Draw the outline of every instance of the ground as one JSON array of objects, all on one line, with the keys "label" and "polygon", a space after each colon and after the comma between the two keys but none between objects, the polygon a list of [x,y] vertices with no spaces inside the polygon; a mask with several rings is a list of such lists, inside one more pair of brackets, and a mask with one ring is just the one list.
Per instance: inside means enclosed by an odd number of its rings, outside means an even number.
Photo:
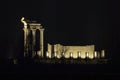
[{"label": "ground", "polygon": [[47,78],[52,79],[74,79],[76,80],[76,78],[81,79],[81,78],[84,79],[88,80],[89,79],[102,80],[108,78],[113,79],[117,79],[119,78],[120,80],[120,71],[119,73],[120,69],[119,68],[120,66],[116,64],[112,65],[114,64],[83,64],[85,65],[81,64],[19,64],[15,65],[1,65],[0,72],[1,76],[6,78],[7,77],[14,78],[19,79],[17,78],[24,79],[22,78],[29,79],[49,79]]}]

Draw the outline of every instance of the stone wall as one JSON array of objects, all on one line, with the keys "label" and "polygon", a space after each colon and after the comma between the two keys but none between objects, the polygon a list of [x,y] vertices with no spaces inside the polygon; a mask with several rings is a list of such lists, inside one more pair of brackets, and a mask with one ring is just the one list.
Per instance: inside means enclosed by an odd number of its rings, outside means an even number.
[{"label": "stone wall", "polygon": [[[53,45],[53,48],[52,45],[48,44],[48,49],[47,53],[48,57],[51,57],[49,58],[54,57],[61,58],[63,56],[66,58],[73,57],[74,58],[78,58],[79,57],[84,58],[88,57],[89,58],[93,58],[94,56],[95,46],[93,45],[79,46],[65,46],[58,44]],[[51,55],[54,54],[56,55]]]}]

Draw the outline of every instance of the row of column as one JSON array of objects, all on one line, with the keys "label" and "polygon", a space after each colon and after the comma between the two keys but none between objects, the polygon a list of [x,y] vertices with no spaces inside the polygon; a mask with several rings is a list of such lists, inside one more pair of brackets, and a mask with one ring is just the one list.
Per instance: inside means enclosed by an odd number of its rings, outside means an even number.
[{"label": "row of column", "polygon": [[[31,45],[32,49],[32,51],[31,49],[32,53],[32,57],[33,56],[37,54],[42,57],[43,57],[44,49],[44,35],[43,37],[44,33],[44,29],[42,28],[35,29],[37,28],[34,29],[30,29],[29,29],[25,28],[23,29],[24,31],[24,56],[26,56],[30,54],[29,51],[29,46],[30,46],[29,42],[30,38],[29,40],[30,32],[30,30],[32,31],[32,47]],[[40,36],[39,34],[40,38],[39,41],[40,39],[40,45],[39,43],[40,49],[41,50],[37,51],[35,50],[36,40],[36,30],[39,30],[40,32]]]},{"label": "row of column", "polygon": [[[94,51],[93,55],[95,56],[92,58],[105,58],[105,51],[103,50],[102,49],[101,53],[100,53],[96,51]],[[89,58],[89,52],[86,52],[85,55],[86,58]],[[46,53],[46,57],[51,58],[49,55],[51,53],[47,52]],[[78,52],[77,56],[79,57],[77,58],[81,58],[81,52]],[[73,53],[71,51],[70,54],[69,54],[72,59],[73,57]],[[55,52],[53,57],[57,57],[57,53]],[[62,53],[62,56],[65,57],[65,53]]]}]

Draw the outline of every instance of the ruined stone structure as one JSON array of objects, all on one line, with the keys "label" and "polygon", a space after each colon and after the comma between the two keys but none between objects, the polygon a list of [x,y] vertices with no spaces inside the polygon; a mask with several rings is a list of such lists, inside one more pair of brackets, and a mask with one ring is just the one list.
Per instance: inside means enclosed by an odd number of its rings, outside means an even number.
[{"label": "ruined stone structure", "polygon": [[74,58],[81,58],[82,59],[87,58],[91,59],[96,58],[101,58],[99,57],[104,58],[105,56],[105,51],[104,50],[100,51],[102,52],[100,53],[96,51],[95,50],[95,46],[93,45],[79,46],[66,46],[59,44],[52,45],[48,44],[48,49],[46,55],[47,57],[51,58],[56,57],[57,58],[61,58],[62,56],[66,58],[71,58],[69,57]]},{"label": "ruined stone structure", "polygon": [[[21,21],[24,25],[24,29],[23,27],[24,33],[24,57],[28,57],[33,58],[35,55],[39,55],[37,56],[42,57],[38,59],[43,59],[43,58],[46,59],[45,62],[46,60],[50,59],[48,60],[53,60],[54,58],[59,60],[60,58],[63,59],[63,58],[67,60],[68,59],[72,60],[73,59],[79,59],[77,60],[81,59],[82,60],[87,58],[88,59],[102,59],[100,58],[104,59],[105,57],[105,50],[101,50],[101,52],[95,51],[95,45],[91,45],[79,46],[70,46],[58,44],[53,45],[49,44],[47,46],[46,56],[44,56],[43,57],[44,53],[44,28],[42,28],[41,24],[40,24],[35,21],[33,21],[25,20],[24,17],[21,20]],[[47,57],[47,59],[45,58],[46,57]],[[62,60],[61,62],[63,62]]]},{"label": "ruined stone structure", "polygon": [[28,57],[34,57],[36,54],[40,56],[41,57],[43,57],[44,49],[44,28],[42,28],[41,24],[37,23],[35,22],[37,21],[29,21],[24,19],[24,16],[21,20],[21,21],[24,25],[24,29],[23,27],[24,33],[24,57],[30,56]]}]

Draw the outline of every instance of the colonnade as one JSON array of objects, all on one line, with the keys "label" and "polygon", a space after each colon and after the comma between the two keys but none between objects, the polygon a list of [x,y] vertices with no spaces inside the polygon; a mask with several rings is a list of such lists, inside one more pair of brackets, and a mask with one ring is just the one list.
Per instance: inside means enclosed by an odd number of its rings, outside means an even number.
[{"label": "colonnade", "polygon": [[[36,54],[40,56],[41,57],[43,57],[44,49],[44,28],[42,28],[41,24],[33,22],[28,23],[23,19],[21,19],[21,21],[24,25],[23,32],[24,30],[24,57],[29,56],[31,53],[31,57],[34,57]],[[37,42],[36,37],[38,34],[36,34],[37,29],[39,32],[39,36],[40,40],[39,38],[39,44],[36,44],[36,40]],[[34,46],[39,45],[39,49],[40,50],[36,49],[36,47]],[[31,41],[31,45],[30,43]]]}]

